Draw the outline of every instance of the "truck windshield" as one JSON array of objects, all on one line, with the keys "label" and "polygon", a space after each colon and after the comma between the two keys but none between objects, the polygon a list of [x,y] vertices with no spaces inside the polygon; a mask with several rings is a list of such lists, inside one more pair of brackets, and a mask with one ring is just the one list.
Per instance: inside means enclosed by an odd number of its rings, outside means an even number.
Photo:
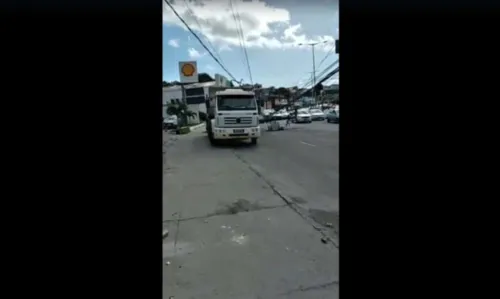
[{"label": "truck windshield", "polygon": [[256,105],[256,101],[254,96],[244,95],[229,95],[225,96],[217,96],[217,104],[218,110],[222,111],[226,110],[255,110],[257,109]]}]

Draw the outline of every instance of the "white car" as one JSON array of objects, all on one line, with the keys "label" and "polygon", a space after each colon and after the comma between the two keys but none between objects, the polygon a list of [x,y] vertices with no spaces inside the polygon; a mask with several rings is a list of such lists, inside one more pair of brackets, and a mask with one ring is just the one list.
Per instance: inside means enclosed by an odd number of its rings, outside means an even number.
[{"label": "white car", "polygon": [[164,129],[176,129],[178,125],[178,119],[176,115],[168,115],[164,120]]},{"label": "white car", "polygon": [[311,115],[312,120],[318,120],[322,121],[326,119],[326,115],[319,109],[310,109],[309,112]]},{"label": "white car", "polygon": [[279,111],[278,112],[273,114],[273,117],[277,119],[284,119],[288,118],[289,114],[290,113],[283,109]]},{"label": "white car", "polygon": [[311,114],[310,114],[305,110],[299,110],[297,111],[297,115],[294,120],[294,121],[298,123],[311,123],[312,119]]},{"label": "white car", "polygon": [[264,109],[263,111],[263,115],[266,116],[271,114],[275,112],[275,110],[273,109]]}]

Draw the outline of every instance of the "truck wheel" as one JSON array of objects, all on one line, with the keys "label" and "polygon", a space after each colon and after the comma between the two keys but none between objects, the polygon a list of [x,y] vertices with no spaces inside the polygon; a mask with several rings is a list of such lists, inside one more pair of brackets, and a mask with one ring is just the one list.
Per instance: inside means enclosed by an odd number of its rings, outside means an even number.
[{"label": "truck wheel", "polygon": [[256,145],[257,143],[258,138],[251,138],[251,143],[252,145]]},{"label": "truck wheel", "polygon": [[212,146],[216,145],[216,140],[215,140],[212,132],[210,131],[208,131],[208,138],[210,142],[210,143]]},{"label": "truck wheel", "polygon": [[220,145],[219,144],[218,140],[217,140],[213,138],[209,138],[210,142],[210,143],[213,147],[214,146]]}]

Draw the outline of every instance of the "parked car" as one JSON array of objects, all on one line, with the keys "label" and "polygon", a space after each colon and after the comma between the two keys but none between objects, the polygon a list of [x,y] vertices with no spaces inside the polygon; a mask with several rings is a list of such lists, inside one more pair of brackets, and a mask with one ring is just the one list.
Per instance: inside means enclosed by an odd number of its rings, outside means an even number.
[{"label": "parked car", "polygon": [[164,120],[164,124],[163,126],[164,130],[175,129],[177,128],[178,124],[178,119],[176,115],[168,115]]},{"label": "parked car", "polygon": [[271,120],[272,116],[272,114],[276,111],[273,109],[264,109],[262,112],[261,117],[259,117],[259,122],[267,122]]},{"label": "parked car", "polygon": [[310,114],[305,110],[299,110],[298,112],[297,110],[297,115],[294,119],[294,122],[299,123],[311,123],[312,119],[311,114]]},{"label": "parked car", "polygon": [[288,112],[284,109],[281,110],[273,114],[273,119],[280,120],[287,119],[289,115],[289,112]]},{"label": "parked car", "polygon": [[326,116],[327,122],[330,123],[339,123],[339,112],[333,109],[329,110]]},{"label": "parked car", "polygon": [[318,120],[322,121],[325,120],[326,116],[320,109],[310,109],[309,113],[311,114],[311,118],[314,122],[314,120]]}]

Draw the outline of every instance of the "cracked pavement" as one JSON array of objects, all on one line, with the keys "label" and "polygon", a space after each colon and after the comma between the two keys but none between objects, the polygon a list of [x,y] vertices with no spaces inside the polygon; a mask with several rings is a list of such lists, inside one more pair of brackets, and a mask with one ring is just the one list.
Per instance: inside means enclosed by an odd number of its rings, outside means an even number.
[{"label": "cracked pavement", "polygon": [[[331,188],[339,182],[330,182],[325,186],[321,185],[329,179],[338,179],[338,174],[325,172],[335,164],[338,170],[338,160],[322,162],[319,168],[316,160],[307,158],[303,160],[314,168],[307,168],[299,162],[288,166],[280,166],[284,159],[294,159],[281,152],[292,144],[297,144],[311,134],[309,129],[322,138],[337,138],[334,127],[321,127],[322,124],[315,124],[320,130],[312,126],[304,130],[300,128],[282,132],[265,132],[257,147],[236,144],[215,148],[211,147],[202,131],[176,137],[175,142],[167,141],[165,146],[163,224],[169,231],[169,236],[163,240],[163,298],[293,298],[338,298],[338,191]],[[304,148],[298,147],[288,151],[292,155],[302,155]],[[323,139],[316,147],[332,145]],[[319,149],[315,157],[333,148]],[[302,169],[300,174],[292,173],[297,167]],[[325,244],[320,240],[326,236],[330,240]],[[164,136],[166,140],[173,136]]]}]

